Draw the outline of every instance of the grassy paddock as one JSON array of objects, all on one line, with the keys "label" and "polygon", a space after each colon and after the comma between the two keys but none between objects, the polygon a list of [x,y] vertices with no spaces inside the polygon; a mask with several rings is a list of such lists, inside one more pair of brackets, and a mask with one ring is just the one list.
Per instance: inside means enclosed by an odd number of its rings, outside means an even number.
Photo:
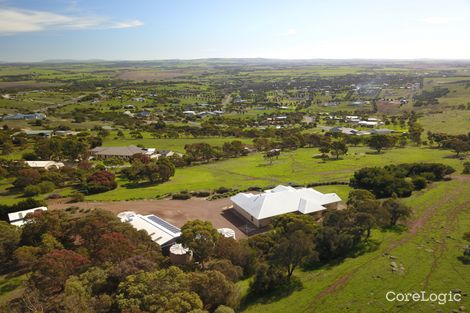
[{"label": "grassy paddock", "polygon": [[348,181],[354,172],[362,167],[414,162],[440,162],[451,165],[460,172],[462,168],[462,161],[454,158],[447,158],[451,153],[447,151],[426,148],[410,147],[402,149],[393,149],[381,154],[367,154],[370,150],[364,147],[352,147],[347,156],[340,160],[323,161],[311,157],[318,153],[318,149],[300,149],[290,152],[283,152],[278,160],[274,160],[270,165],[259,152],[240,158],[226,160],[203,165],[177,169],[174,177],[168,182],[159,185],[149,186],[141,186],[137,188],[126,188],[127,181],[120,180],[118,188],[108,192],[87,197],[88,200],[126,200],[148,198],[153,198],[159,195],[184,190],[199,190],[212,189],[223,186],[234,188],[246,188],[252,186],[262,186],[284,184],[291,182],[301,184],[313,182]]},{"label": "grassy paddock", "polygon": [[[450,302],[444,305],[426,302],[416,303],[394,303],[386,301],[385,294],[389,291],[408,292],[425,290],[429,293],[446,293],[453,289],[460,289],[464,293],[470,292],[470,270],[457,259],[463,252],[464,242],[462,238],[463,233],[469,230],[470,220],[470,184],[463,185],[460,179],[448,182],[440,182],[435,184],[428,190],[416,193],[405,201],[415,209],[414,221],[425,216],[429,219],[424,221],[421,229],[415,233],[407,231],[402,233],[374,231],[372,239],[380,244],[378,249],[355,258],[348,258],[339,264],[331,267],[326,266],[312,271],[296,271],[295,275],[302,281],[303,289],[285,297],[272,302],[268,299],[261,299],[245,307],[243,311],[247,313],[266,312],[386,312],[435,312],[439,309],[446,313],[462,305],[468,307],[470,299],[464,296],[461,303]],[[392,272],[389,265],[394,260],[399,266],[403,265],[404,269],[402,273]],[[249,282],[245,281],[239,284],[245,294]],[[385,251],[396,258],[390,259],[385,253]],[[431,210],[433,214],[425,214]]]}]

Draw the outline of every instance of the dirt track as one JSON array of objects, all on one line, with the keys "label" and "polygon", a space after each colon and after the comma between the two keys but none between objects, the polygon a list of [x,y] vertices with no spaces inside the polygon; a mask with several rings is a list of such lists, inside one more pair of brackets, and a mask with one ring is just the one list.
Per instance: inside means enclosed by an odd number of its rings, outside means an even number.
[{"label": "dirt track", "polygon": [[90,202],[66,203],[64,200],[60,201],[55,200],[48,203],[49,209],[63,209],[71,206],[75,206],[81,208],[99,208],[107,210],[117,214],[124,211],[133,211],[140,214],[154,214],[162,218],[179,227],[183,226],[186,221],[197,219],[208,220],[217,228],[227,227],[235,230],[237,238],[243,238],[247,236],[239,229],[245,226],[246,222],[231,210],[226,208],[232,204],[228,198],[211,201],[196,198],[192,198],[188,200],[147,200],[125,201]]}]

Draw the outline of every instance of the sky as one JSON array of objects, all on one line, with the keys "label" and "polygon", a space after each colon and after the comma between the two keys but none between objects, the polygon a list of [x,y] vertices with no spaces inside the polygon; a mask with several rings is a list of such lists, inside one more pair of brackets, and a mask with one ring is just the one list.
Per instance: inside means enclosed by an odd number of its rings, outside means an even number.
[{"label": "sky", "polygon": [[342,59],[360,58],[365,59],[470,59],[470,0],[348,0],[161,0],[0,0],[0,61],[23,62],[62,59],[144,60],[218,58]]}]

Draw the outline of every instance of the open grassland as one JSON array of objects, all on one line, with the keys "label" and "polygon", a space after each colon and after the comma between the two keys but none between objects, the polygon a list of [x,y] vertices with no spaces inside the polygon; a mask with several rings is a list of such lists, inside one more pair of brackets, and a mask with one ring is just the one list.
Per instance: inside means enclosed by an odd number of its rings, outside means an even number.
[{"label": "open grassland", "polygon": [[470,132],[470,111],[456,110],[449,111],[445,111],[441,113],[427,114],[420,118],[419,121],[426,131],[437,132],[444,132],[450,134],[465,134]]},{"label": "open grassland", "polygon": [[453,154],[448,151],[427,148],[409,147],[402,149],[393,149],[381,154],[369,154],[370,150],[365,147],[353,147],[343,159],[337,160],[324,161],[311,157],[318,153],[318,149],[300,149],[290,152],[283,152],[280,157],[271,164],[265,160],[260,153],[251,154],[245,157],[227,160],[191,167],[177,169],[174,177],[168,182],[159,185],[147,186],[143,185],[135,186],[129,185],[127,181],[119,180],[119,187],[114,190],[100,194],[88,196],[87,200],[124,200],[150,198],[169,193],[185,190],[204,190],[217,188],[222,186],[234,188],[246,188],[252,186],[263,186],[285,184],[290,182],[302,184],[313,182],[348,181],[355,171],[365,166],[384,166],[390,164],[417,162],[440,162],[448,164],[461,171],[463,161],[453,158],[448,158]]},{"label": "open grassland", "polygon": [[172,150],[184,153],[184,146],[188,144],[204,142],[216,146],[222,146],[224,142],[228,142],[234,140],[239,140],[246,144],[250,144],[252,140],[247,138],[225,137],[190,138],[164,139],[159,139],[153,138],[147,133],[142,133],[144,138],[140,139],[135,139],[131,138],[128,132],[124,131],[125,138],[117,138],[113,136],[114,132],[103,141],[103,146],[119,146],[138,145],[142,145],[148,148],[154,148],[164,150]]},{"label": "open grassland", "polygon": [[[453,181],[436,183],[427,190],[416,193],[404,201],[414,208],[414,214],[407,230],[401,233],[374,230],[372,240],[378,244],[377,250],[352,258],[348,258],[339,264],[308,271],[299,270],[294,273],[302,281],[303,288],[284,298],[262,298],[246,305],[242,311],[247,313],[264,312],[274,313],[279,312],[409,312],[450,312],[462,305],[466,307],[470,306],[470,270],[457,258],[462,255],[465,243],[462,238],[463,233],[469,230],[470,220],[470,182],[468,178],[456,177]],[[403,303],[386,301],[385,296],[388,291],[402,292],[425,291],[429,293],[447,293],[454,289],[460,289],[464,295],[461,303],[451,302],[443,305],[427,302],[411,302]],[[404,267],[403,271],[392,272],[390,264],[393,261]],[[239,284],[246,292],[249,282],[245,281]]]}]

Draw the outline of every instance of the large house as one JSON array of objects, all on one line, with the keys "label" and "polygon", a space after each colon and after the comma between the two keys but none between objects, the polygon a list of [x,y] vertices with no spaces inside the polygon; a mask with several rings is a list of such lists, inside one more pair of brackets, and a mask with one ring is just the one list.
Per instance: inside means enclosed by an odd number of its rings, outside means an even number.
[{"label": "large house", "polygon": [[177,227],[158,217],[154,215],[148,215],[144,216],[131,211],[127,211],[118,214],[118,216],[122,222],[129,222],[132,226],[138,230],[145,230],[152,239],[162,247],[166,247],[176,242],[176,239],[181,236],[181,230]]},{"label": "large house", "polygon": [[279,185],[273,189],[267,190],[260,194],[244,193],[240,193],[232,197],[233,208],[241,215],[257,227],[265,227],[271,220],[274,217],[288,213],[294,213],[311,214],[329,209],[336,209],[341,199],[337,194],[333,193],[324,194],[312,188],[294,188],[290,186]]},{"label": "large house", "polygon": [[148,150],[132,145],[128,146],[116,147],[102,147],[104,146],[96,147],[91,150],[91,154],[98,159],[102,159],[114,157],[126,159],[130,159],[133,155],[138,154],[146,154]]}]

